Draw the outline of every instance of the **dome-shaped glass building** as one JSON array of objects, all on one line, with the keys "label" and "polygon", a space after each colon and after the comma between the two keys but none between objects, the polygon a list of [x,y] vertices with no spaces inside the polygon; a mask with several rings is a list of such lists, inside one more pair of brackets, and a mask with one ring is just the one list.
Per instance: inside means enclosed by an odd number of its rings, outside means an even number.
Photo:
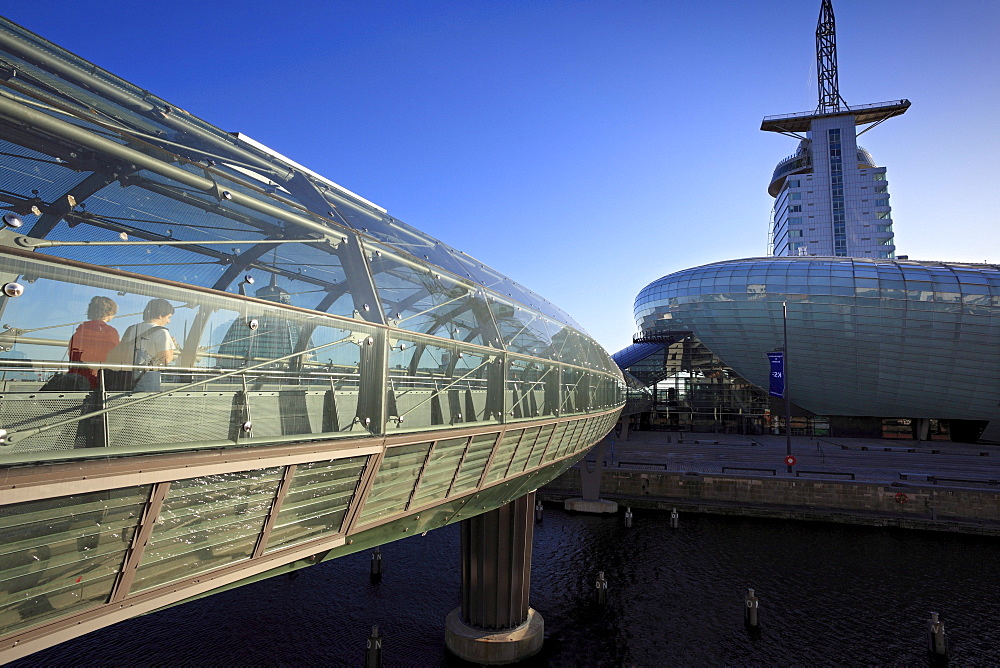
[{"label": "dome-shaped glass building", "polygon": [[853,425],[873,436],[881,433],[881,420],[950,420],[952,437],[973,438],[989,425],[991,433],[1000,419],[1000,359],[997,355],[997,334],[1000,330],[1000,269],[997,265],[823,257],[768,257],[718,262],[666,275],[643,288],[635,302],[635,320],[643,334],[690,333],[735,372],[759,387],[768,387],[769,366],[766,354],[783,346],[783,304],[787,305],[788,369],[792,402],[813,415],[830,416],[832,424]]}]

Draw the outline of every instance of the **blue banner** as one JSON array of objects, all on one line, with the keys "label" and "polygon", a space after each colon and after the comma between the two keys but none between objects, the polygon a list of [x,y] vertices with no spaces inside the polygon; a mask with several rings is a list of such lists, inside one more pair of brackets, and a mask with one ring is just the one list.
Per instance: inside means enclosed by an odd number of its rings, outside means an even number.
[{"label": "blue banner", "polygon": [[770,373],[769,394],[772,396],[781,397],[785,396],[784,352],[769,352],[767,354],[770,364]]}]

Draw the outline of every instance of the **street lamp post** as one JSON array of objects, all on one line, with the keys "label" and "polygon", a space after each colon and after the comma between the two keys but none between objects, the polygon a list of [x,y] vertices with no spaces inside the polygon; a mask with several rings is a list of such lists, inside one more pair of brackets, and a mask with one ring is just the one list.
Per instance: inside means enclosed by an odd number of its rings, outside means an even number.
[{"label": "street lamp post", "polygon": [[[788,370],[789,366],[788,336],[787,327],[787,302],[782,302],[783,312],[783,353],[784,375],[784,395],[785,409],[786,431],[786,463],[791,461],[792,454],[791,433],[789,378]],[[792,474],[793,466],[789,463],[787,465],[787,472]]]}]

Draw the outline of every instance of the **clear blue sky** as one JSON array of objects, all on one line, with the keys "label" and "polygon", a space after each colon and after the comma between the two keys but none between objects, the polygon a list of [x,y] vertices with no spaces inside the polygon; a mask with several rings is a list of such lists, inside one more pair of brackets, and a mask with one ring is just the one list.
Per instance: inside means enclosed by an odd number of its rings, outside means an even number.
[{"label": "clear blue sky", "polygon": [[[534,2],[409,0],[338,2],[148,2],[25,0],[5,3],[4,16],[226,130],[243,132],[388,209],[391,214],[486,262],[566,309],[612,353],[631,341],[633,298],[644,285],[667,273],[713,261],[765,254],[770,199],[765,190],[774,164],[794,151],[795,140],[759,131],[761,117],[815,108],[814,31],[820,0]],[[887,122],[860,138],[879,164],[888,167],[898,252],[919,259],[1000,262],[998,161],[1000,93],[1000,3],[996,0],[836,0],[841,93],[853,105],[908,97],[914,105],[905,116]]]}]

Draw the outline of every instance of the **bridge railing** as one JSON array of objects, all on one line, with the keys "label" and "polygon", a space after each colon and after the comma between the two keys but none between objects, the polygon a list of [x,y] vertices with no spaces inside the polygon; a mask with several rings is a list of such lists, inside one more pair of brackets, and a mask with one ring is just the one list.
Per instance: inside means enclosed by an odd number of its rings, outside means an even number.
[{"label": "bridge railing", "polygon": [[[4,257],[3,283],[18,283],[24,290],[19,296],[0,296],[0,430],[0,465],[199,448],[379,436],[401,432],[447,429],[576,415],[608,410],[624,402],[616,376],[570,363],[513,354],[503,349],[426,335],[252,298],[100,271],[88,266],[14,251]],[[116,308],[113,317],[81,321],[95,297]],[[144,319],[153,306],[174,311],[169,321]],[[171,347],[170,359],[152,359],[152,345]],[[160,330],[158,343],[138,343],[133,331],[146,338]],[[120,347],[131,345],[123,362]]]}]

